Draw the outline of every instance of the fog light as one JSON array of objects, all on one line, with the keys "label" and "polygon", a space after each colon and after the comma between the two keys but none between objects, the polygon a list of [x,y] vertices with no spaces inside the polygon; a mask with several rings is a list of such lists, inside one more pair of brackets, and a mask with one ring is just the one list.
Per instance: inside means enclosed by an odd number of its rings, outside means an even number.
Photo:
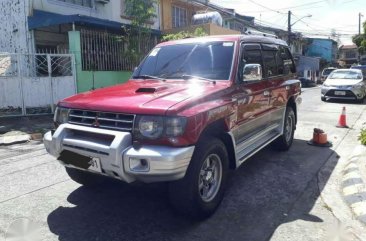
[{"label": "fog light", "polygon": [[149,170],[149,162],[145,159],[134,158],[130,158],[129,161],[130,170],[137,172],[148,172]]}]

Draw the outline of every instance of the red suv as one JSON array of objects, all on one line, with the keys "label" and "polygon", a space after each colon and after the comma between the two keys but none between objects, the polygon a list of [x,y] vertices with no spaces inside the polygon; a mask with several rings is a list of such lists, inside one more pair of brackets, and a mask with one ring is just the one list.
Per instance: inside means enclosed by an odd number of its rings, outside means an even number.
[{"label": "red suv", "polygon": [[187,39],[162,43],[156,46],[141,63],[127,83],[75,95],[59,102],[54,119],[56,129],[44,135],[44,141],[47,151],[58,159],[73,180],[84,185],[94,185],[99,182],[102,176],[108,176],[128,183],[136,181],[147,182],[169,182],[170,199],[176,209],[195,218],[204,218],[213,213],[223,198],[226,182],[230,169],[236,169],[246,160],[264,147],[271,143],[280,150],[288,150],[292,143],[297,120],[297,104],[301,103],[300,92],[300,83],[295,76],[296,71],[293,59],[285,42],[275,38],[246,35],[242,36],[216,36]]}]

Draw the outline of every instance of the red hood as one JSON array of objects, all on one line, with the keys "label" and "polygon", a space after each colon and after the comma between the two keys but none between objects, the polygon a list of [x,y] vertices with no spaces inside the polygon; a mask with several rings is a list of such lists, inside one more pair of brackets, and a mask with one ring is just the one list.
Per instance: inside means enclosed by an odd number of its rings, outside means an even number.
[{"label": "red hood", "polygon": [[[147,114],[164,115],[168,109],[172,109],[176,104],[189,99],[193,101],[223,89],[227,87],[230,83],[229,81],[218,81],[214,84],[209,82],[197,80],[187,81],[182,80],[178,81],[169,80],[165,82],[158,80],[131,80],[126,83],[110,87],[100,89],[79,94],[65,99],[60,102],[60,106],[72,108],[126,113]],[[191,102],[189,100],[187,104]]]}]

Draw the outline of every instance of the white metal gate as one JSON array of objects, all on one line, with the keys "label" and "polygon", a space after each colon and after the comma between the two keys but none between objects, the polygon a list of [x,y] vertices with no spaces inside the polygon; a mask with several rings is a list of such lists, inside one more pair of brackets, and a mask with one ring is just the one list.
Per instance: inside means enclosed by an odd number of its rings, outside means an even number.
[{"label": "white metal gate", "polygon": [[75,64],[74,55],[70,54],[13,54],[5,53],[0,55],[0,117],[9,116],[34,115],[45,114],[50,114],[54,112],[54,108],[58,101],[76,93]]}]

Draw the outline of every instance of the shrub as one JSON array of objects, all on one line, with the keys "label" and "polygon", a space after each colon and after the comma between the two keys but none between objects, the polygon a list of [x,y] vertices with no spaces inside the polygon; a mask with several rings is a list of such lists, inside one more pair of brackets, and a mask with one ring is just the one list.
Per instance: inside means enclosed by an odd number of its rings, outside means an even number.
[{"label": "shrub", "polygon": [[358,140],[362,141],[361,142],[361,144],[366,145],[366,129],[362,129],[359,138],[358,136]]}]

